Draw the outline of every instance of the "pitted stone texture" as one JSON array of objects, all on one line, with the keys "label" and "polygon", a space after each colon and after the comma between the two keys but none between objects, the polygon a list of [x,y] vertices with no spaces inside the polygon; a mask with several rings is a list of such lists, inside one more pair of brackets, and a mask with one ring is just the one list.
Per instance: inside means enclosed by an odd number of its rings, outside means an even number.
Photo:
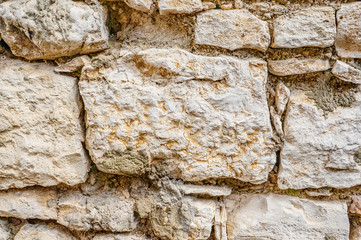
[{"label": "pitted stone texture", "polygon": [[349,208],[349,212],[355,214],[361,215],[361,196],[351,196],[351,202]]},{"label": "pitted stone texture", "polygon": [[344,62],[337,60],[332,69],[332,73],[338,78],[344,81],[349,82],[356,84],[361,84],[361,67],[360,69],[350,65]]},{"label": "pitted stone texture", "polygon": [[159,0],[158,3],[159,11],[161,15],[166,14],[188,14],[199,11],[203,9],[202,1],[200,0]]},{"label": "pitted stone texture", "polygon": [[340,10],[337,11],[337,23],[338,21],[337,29],[337,33],[335,43],[336,50],[338,55],[344,58],[361,58],[361,13],[360,15],[361,7],[361,2],[342,4]]},{"label": "pitted stone texture", "polygon": [[11,229],[10,228],[6,220],[4,220],[0,219],[0,240],[9,240],[10,238]]},{"label": "pitted stone texture", "polygon": [[15,236],[14,240],[77,240],[68,230],[63,227],[56,224],[51,223],[49,224],[25,224]]},{"label": "pitted stone texture", "polygon": [[361,130],[361,95],[360,91],[355,95],[356,100],[351,106],[346,108],[339,107],[325,117],[323,111],[315,106],[314,101],[308,98],[304,92],[300,91],[294,91],[291,96],[288,106],[284,123],[285,143],[281,151],[280,166],[278,177],[278,184],[281,189],[285,189],[290,188],[295,189],[329,187],[340,188],[346,188],[361,184]]},{"label": "pitted stone texture", "polygon": [[95,230],[100,231],[102,230],[114,232],[127,232],[133,230],[136,225],[133,209],[134,204],[133,200],[123,198],[119,196],[108,195],[96,196],[86,196],[74,191],[75,192],[69,192],[60,196],[58,206],[58,223],[59,223],[71,229],[82,231]]},{"label": "pitted stone texture", "polygon": [[14,188],[20,188],[33,185],[49,186],[61,183],[73,185],[85,182],[89,164],[82,145],[83,137],[83,131],[79,120],[82,108],[78,92],[77,79],[72,77],[59,75],[54,72],[54,68],[44,64],[33,64],[11,60],[0,61],[0,155],[0,189]]},{"label": "pitted stone texture", "polygon": [[0,192],[0,217],[13,217],[25,219],[44,219],[44,220],[57,218],[57,210],[56,201],[57,195],[55,190],[51,190],[47,189],[37,188],[38,189],[20,190],[10,190],[6,192]]},{"label": "pitted stone texture", "polygon": [[140,11],[146,12],[150,12],[152,8],[153,2],[152,0],[124,0],[126,4],[130,7]]},{"label": "pitted stone texture", "polygon": [[243,48],[247,48],[256,49],[263,52],[267,50],[270,42],[268,23],[259,19],[255,16],[246,10],[240,10],[210,10],[197,15],[197,22],[195,30],[195,40],[196,44],[216,46],[232,50]]},{"label": "pitted stone texture", "polygon": [[281,60],[268,60],[268,62],[269,72],[277,76],[287,76],[292,75],[312,73],[314,72],[325,71],[331,68],[328,60],[314,59],[305,59],[289,58],[291,59]]},{"label": "pitted stone texture", "polygon": [[106,17],[105,13],[102,7],[98,2],[96,5],[88,5],[81,1],[63,0],[54,1],[50,0],[11,0],[0,4],[0,32],[4,41],[8,44],[13,54],[30,60],[37,59],[53,59],[58,57],[95,52],[107,48],[108,33],[105,25]]},{"label": "pitted stone texture", "polygon": [[199,199],[187,196],[182,199],[178,205],[172,204],[166,206],[162,205],[158,205],[154,207],[151,216],[151,224],[155,235],[165,240],[170,240],[174,239],[181,240],[206,240],[210,238],[215,215],[217,207],[215,200],[205,199]]},{"label": "pitted stone texture", "polygon": [[144,236],[140,236],[131,234],[98,234],[91,240],[147,240],[149,239]]},{"label": "pitted stone texture", "polygon": [[[132,164],[135,156],[154,160],[173,159],[180,170],[180,177],[190,182],[212,178],[234,178],[253,183],[265,182],[275,163],[275,155],[271,139],[273,135],[270,123],[265,88],[267,70],[265,62],[261,60],[241,60],[231,57],[206,57],[175,49],[150,49],[135,54],[136,65],[143,73],[138,72],[132,61],[131,56],[118,59],[116,67],[99,70],[84,70],[79,84],[87,114],[87,145],[93,160],[101,171],[124,174],[118,166]],[[117,153],[110,156],[108,152]]]},{"label": "pitted stone texture", "polygon": [[274,21],[273,41],[271,46],[275,48],[288,48],[311,47],[327,47],[332,46],[335,40],[336,32],[335,10],[331,7],[313,7],[294,12],[290,14],[279,17]]},{"label": "pitted stone texture", "polygon": [[229,240],[250,239],[260,239],[264,240],[268,239],[287,240],[312,239],[317,239],[321,240],[328,239],[347,240],[349,233],[349,222],[347,212],[347,203],[338,201],[317,201],[282,195],[268,194],[269,195],[258,194],[246,195],[230,195],[226,201],[226,205],[228,213],[227,232]]}]

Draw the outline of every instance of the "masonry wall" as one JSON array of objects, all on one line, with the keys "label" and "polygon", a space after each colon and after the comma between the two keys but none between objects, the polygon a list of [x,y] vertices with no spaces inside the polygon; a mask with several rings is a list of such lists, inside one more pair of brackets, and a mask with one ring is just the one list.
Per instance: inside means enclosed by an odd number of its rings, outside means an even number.
[{"label": "masonry wall", "polygon": [[84,0],[0,0],[0,240],[157,240],[220,240],[361,239],[361,17],[361,1],[276,1],[126,0]]}]

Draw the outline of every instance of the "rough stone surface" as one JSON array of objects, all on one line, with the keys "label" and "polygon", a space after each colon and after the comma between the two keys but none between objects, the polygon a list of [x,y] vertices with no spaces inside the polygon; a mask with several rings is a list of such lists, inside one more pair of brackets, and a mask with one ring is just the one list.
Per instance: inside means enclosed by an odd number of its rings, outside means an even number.
[{"label": "rough stone surface", "polygon": [[308,187],[313,188],[325,187],[346,188],[361,184],[361,132],[358,130],[361,129],[361,95],[360,91],[355,95],[356,100],[350,107],[346,108],[339,107],[334,111],[325,116],[323,111],[316,107],[314,100],[309,99],[303,91],[296,90],[292,93],[289,101],[284,124],[285,142],[284,146],[281,152],[280,169],[278,176],[278,184],[280,188],[284,189],[288,188],[299,189]]},{"label": "rough stone surface", "polygon": [[360,13],[361,9],[361,3],[359,2],[352,3],[342,4],[340,10],[337,11],[337,33],[335,43],[336,50],[338,55],[345,58],[361,58],[361,17]]},{"label": "rough stone surface", "polygon": [[70,73],[80,71],[84,65],[88,65],[90,62],[90,58],[88,55],[84,55],[82,56],[76,57],[70,61],[55,68],[54,70],[55,72],[64,73]]},{"label": "rough stone surface", "polygon": [[5,220],[0,219],[0,240],[9,240],[10,238],[10,231],[11,231],[9,226],[8,225],[7,221]]},{"label": "rough stone surface", "polygon": [[[212,178],[234,178],[254,183],[265,182],[276,160],[271,139],[272,135],[265,90],[266,74],[266,63],[260,60],[241,60],[231,57],[207,57],[196,55],[177,49],[150,49],[137,53],[134,57],[130,55],[117,59],[117,66],[94,72],[91,67],[84,69],[79,85],[87,113],[87,145],[93,160],[101,171],[122,174],[135,160],[146,159],[154,160],[173,159],[181,171],[181,178],[188,181],[194,181]],[[104,81],[98,78],[99,74],[108,80]],[[141,73],[136,68],[141,69]]]},{"label": "rough stone surface", "polygon": [[83,137],[82,127],[80,123],[81,104],[78,92],[77,80],[73,77],[63,76],[54,73],[54,68],[43,64],[33,64],[12,60],[0,60],[0,153],[0,189],[17,188],[34,185],[49,186],[64,183],[71,185],[82,183],[86,180],[88,168],[88,161],[82,145]]},{"label": "rough stone surface", "polygon": [[195,44],[216,46],[232,50],[243,48],[247,48],[256,49],[263,52],[267,50],[270,42],[268,23],[259,19],[255,16],[246,10],[235,10],[210,10],[197,15],[197,21],[195,31]]},{"label": "rough stone surface", "polygon": [[280,81],[277,85],[275,89],[275,105],[277,113],[277,114],[281,116],[284,112],[285,110],[290,97],[290,90]]},{"label": "rough stone surface", "polygon": [[328,60],[314,59],[305,59],[289,58],[291,59],[281,60],[268,60],[268,62],[269,72],[277,76],[286,76],[300,74],[305,74],[314,72],[325,71],[331,68]]},{"label": "rough stone surface", "polygon": [[226,204],[228,212],[227,230],[228,240],[251,239],[260,239],[264,240],[269,239],[285,240],[314,239],[330,239],[347,240],[349,233],[349,225],[347,213],[347,206],[345,202],[331,201],[317,201],[287,196],[271,194],[265,195],[261,194],[247,195],[232,195],[226,200]]},{"label": "rough stone surface", "polygon": [[349,207],[349,212],[355,214],[361,215],[361,196],[352,196],[351,199],[351,203]]},{"label": "rough stone surface", "polygon": [[336,32],[335,10],[331,7],[313,7],[297,11],[290,14],[279,17],[274,21],[273,41],[271,46],[275,48],[288,48],[311,47],[327,47],[332,46],[335,40]]},{"label": "rough stone surface", "polygon": [[59,1],[43,0],[11,0],[5,2],[0,5],[0,32],[4,41],[9,45],[13,54],[30,60],[35,59],[53,59],[58,57],[95,52],[107,48],[108,33],[105,24],[106,17],[103,9],[99,3],[92,5],[87,5],[81,1],[63,0]]},{"label": "rough stone surface", "polygon": [[56,219],[57,217],[56,199],[57,195],[55,190],[51,190],[38,188],[39,189],[19,190],[10,190],[6,192],[0,192],[0,217],[15,217],[25,219],[29,218],[38,219]]},{"label": "rough stone surface", "polygon": [[361,67],[360,69],[352,66],[344,62],[337,60],[332,69],[332,73],[338,78],[344,81],[349,82],[356,84],[361,84]]},{"label": "rough stone surface", "polygon": [[353,228],[351,228],[350,238],[348,239],[353,240],[360,240],[361,238],[361,226],[357,226]]},{"label": "rough stone surface", "polygon": [[186,195],[199,195],[214,196],[212,197],[219,196],[227,196],[231,194],[232,190],[231,188],[226,186],[221,186],[203,185],[199,185],[185,184],[187,185],[183,185],[179,186],[180,190]]},{"label": "rough stone surface", "polygon": [[149,239],[143,236],[136,235],[130,234],[98,234],[91,240],[145,240]]},{"label": "rough stone surface", "polygon": [[92,229],[98,231],[102,230],[114,232],[127,232],[133,230],[136,226],[133,209],[134,202],[129,199],[123,199],[119,196],[109,196],[105,195],[99,196],[91,195],[93,196],[87,196],[83,195],[79,192],[68,192],[61,196],[60,195],[58,206],[58,223],[59,223],[71,229],[83,231],[87,231]]},{"label": "rough stone surface", "polygon": [[150,12],[152,8],[153,2],[152,0],[125,0],[125,3],[130,7],[140,11],[146,12]]},{"label": "rough stone surface", "polygon": [[159,11],[161,15],[166,14],[189,14],[203,9],[202,1],[200,0],[159,0],[158,3]]},{"label": "rough stone surface", "polygon": [[14,240],[77,240],[68,230],[56,224],[50,223],[48,224],[25,224],[15,236]]}]

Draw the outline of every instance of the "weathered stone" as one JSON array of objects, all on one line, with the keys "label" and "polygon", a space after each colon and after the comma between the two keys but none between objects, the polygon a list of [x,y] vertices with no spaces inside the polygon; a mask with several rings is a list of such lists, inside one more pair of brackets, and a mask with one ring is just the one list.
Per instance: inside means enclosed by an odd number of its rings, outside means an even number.
[{"label": "weathered stone", "polygon": [[190,239],[199,240],[205,240],[210,238],[216,210],[216,204],[214,200],[204,199],[199,199],[187,196],[181,200],[180,204],[176,204],[164,205],[160,204],[155,207],[151,215],[151,222],[153,230],[156,236],[160,237],[162,239],[170,239],[186,240]]},{"label": "weathered stone", "polygon": [[284,123],[285,141],[284,147],[281,151],[280,168],[278,176],[278,184],[281,189],[291,188],[295,189],[328,187],[345,188],[361,184],[361,132],[358,130],[361,129],[361,95],[360,90],[355,96],[355,102],[349,107],[345,108],[339,107],[325,116],[323,111],[316,106],[314,101],[307,97],[305,93],[299,90],[292,93],[288,106]]},{"label": "weathered stone", "polygon": [[282,125],[281,116],[278,114],[273,106],[270,106],[270,114],[272,121],[274,127],[277,133],[281,138],[283,141],[284,137],[284,134]]},{"label": "weathered stone", "polygon": [[269,72],[277,76],[284,76],[300,74],[305,74],[314,72],[325,71],[331,68],[328,60],[314,59],[305,59],[289,58],[291,59],[281,60],[268,60],[268,62]]},{"label": "weathered stone", "polygon": [[186,195],[199,195],[214,196],[212,197],[219,196],[227,196],[231,194],[232,190],[230,187],[226,186],[222,186],[202,185],[198,185],[186,184],[184,185],[180,185],[179,187],[182,192]]},{"label": "weathered stone", "polygon": [[274,22],[273,41],[271,46],[275,48],[287,48],[310,47],[327,47],[332,46],[335,40],[336,32],[335,10],[331,7],[312,7],[294,12],[290,14],[278,17]]},{"label": "weathered stone", "polygon": [[214,236],[215,240],[228,240],[227,233],[227,213],[226,208],[223,202],[219,204],[218,203],[218,208],[216,211],[214,221]]},{"label": "weathered stone", "polygon": [[0,219],[0,240],[9,240],[10,238],[10,234],[11,230],[6,220],[4,220]]},{"label": "weathered stone", "polygon": [[44,219],[57,219],[56,197],[57,199],[56,191],[52,190],[39,188],[40,189],[18,190],[10,190],[6,192],[0,192],[0,217],[13,217],[25,219],[29,218]]},{"label": "weathered stone", "polygon": [[126,4],[130,7],[140,11],[146,12],[150,12],[152,8],[153,2],[152,0],[124,0]]},{"label": "weathered stone", "polygon": [[256,49],[263,52],[267,50],[270,42],[268,23],[259,19],[248,11],[243,9],[241,10],[211,10],[197,15],[197,22],[195,30],[195,40],[196,44],[216,46],[232,50],[243,48],[247,48]]},{"label": "weathered stone", "polygon": [[347,212],[347,206],[345,202],[335,201],[316,201],[281,195],[270,194],[266,195],[260,194],[247,194],[245,195],[230,195],[226,201],[226,205],[228,213],[227,232],[229,240],[250,239],[260,239],[264,240],[268,239],[287,240],[312,239],[333,239],[344,240],[348,239],[349,231],[349,222]]},{"label": "weathered stone", "polygon": [[336,50],[338,55],[345,58],[361,58],[361,17],[360,13],[361,9],[361,2],[357,2],[353,3],[342,4],[340,10],[337,11],[337,33],[335,43]]},{"label": "weathered stone", "polygon": [[288,102],[290,97],[290,90],[280,81],[277,85],[275,89],[275,102],[276,110],[278,115],[281,116],[286,108]]},{"label": "weathered stone", "polygon": [[361,226],[357,226],[352,228],[351,227],[350,240],[360,240],[361,238]]},{"label": "weathered stone", "polygon": [[87,144],[91,157],[101,171],[122,174],[128,165],[132,165],[136,158],[143,162],[156,160],[173,159],[180,170],[181,178],[188,181],[195,181],[213,178],[234,178],[253,183],[265,182],[275,163],[275,155],[273,151],[272,134],[266,97],[265,85],[267,77],[266,63],[261,60],[241,60],[231,57],[206,57],[175,49],[151,49],[137,53],[134,57],[130,54],[118,59],[116,63],[110,63],[113,67],[93,71],[91,67],[84,67],[79,87],[85,103],[87,127]]},{"label": "weathered stone", "polygon": [[98,3],[94,5],[88,5],[81,1],[63,0],[59,1],[45,0],[11,0],[5,2],[0,5],[0,32],[4,41],[9,45],[13,54],[30,60],[37,59],[53,59],[58,57],[95,52],[107,48],[108,33],[105,25],[106,17],[102,6]]},{"label": "weathered stone", "polygon": [[80,121],[81,109],[81,104],[78,92],[77,79],[72,77],[59,75],[54,72],[54,68],[43,64],[33,64],[12,60],[0,60],[0,160],[0,189],[17,188],[34,185],[50,186],[62,183],[73,185],[85,182],[89,164],[82,145],[83,133]]},{"label": "weathered stone", "polygon": [[217,8],[216,4],[212,2],[202,2],[203,10],[208,10]]},{"label": "weathered stone", "polygon": [[349,207],[349,212],[355,214],[361,215],[361,196],[352,196],[351,199],[351,203]]},{"label": "weathered stone", "polygon": [[145,240],[149,239],[143,236],[141,236],[130,234],[98,234],[91,240]]},{"label": "weathered stone", "polygon": [[356,84],[361,84],[361,69],[359,69],[348,64],[344,62],[337,60],[332,69],[332,73],[338,78],[344,81],[349,82]]},{"label": "weathered stone", "polygon": [[48,224],[25,224],[15,236],[14,240],[75,240],[78,238],[76,238],[66,229],[65,228],[58,225],[56,224],[50,223]]},{"label": "weathered stone", "polygon": [[98,231],[102,230],[116,232],[132,231],[136,226],[133,209],[133,200],[127,199],[123,199],[119,196],[110,196],[106,195],[98,196],[93,195],[89,196],[82,195],[80,192],[69,192],[59,197],[58,210],[58,223],[59,223],[71,229],[86,231],[93,229]]},{"label": "weathered stone", "polygon": [[55,68],[55,72],[66,73],[70,73],[80,71],[84,65],[86,65],[90,64],[90,57],[86,55],[84,55],[82,56],[76,57],[70,61]]},{"label": "weathered stone", "polygon": [[202,2],[201,0],[159,0],[158,3],[159,11],[161,15],[166,14],[187,14],[199,11],[203,9]]}]

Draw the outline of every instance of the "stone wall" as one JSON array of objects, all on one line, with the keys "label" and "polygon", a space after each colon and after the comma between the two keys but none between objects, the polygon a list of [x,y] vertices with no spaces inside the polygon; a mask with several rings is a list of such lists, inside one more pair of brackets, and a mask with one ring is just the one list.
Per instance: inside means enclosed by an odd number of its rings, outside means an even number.
[{"label": "stone wall", "polygon": [[315,239],[326,240],[361,239],[361,89],[361,2],[326,0],[291,1],[219,0],[102,0],[0,0],[0,240],[250,240],[292,240]]}]

